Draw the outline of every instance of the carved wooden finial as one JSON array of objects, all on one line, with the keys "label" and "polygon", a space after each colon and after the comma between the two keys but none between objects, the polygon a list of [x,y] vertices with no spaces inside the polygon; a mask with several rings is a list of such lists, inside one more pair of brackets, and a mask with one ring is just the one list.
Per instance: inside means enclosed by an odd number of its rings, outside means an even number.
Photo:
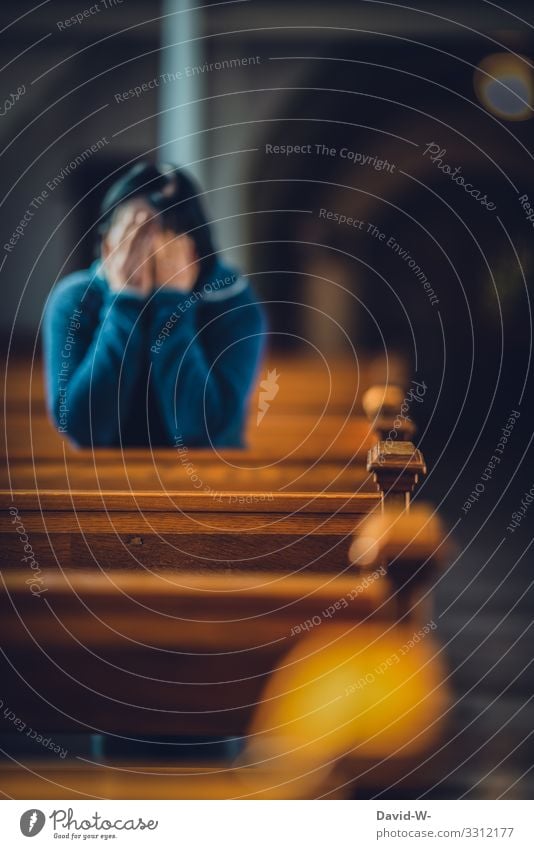
[{"label": "carved wooden finial", "polygon": [[408,405],[405,393],[401,387],[396,385],[376,385],[367,390],[362,399],[363,408],[377,436],[378,442],[368,453],[367,468],[372,473],[378,489],[383,495],[383,504],[388,504],[400,509],[409,509],[411,494],[422,475],[426,474],[426,466],[422,453],[416,448],[411,439],[415,432],[415,426],[408,415]]},{"label": "carved wooden finial", "polygon": [[391,441],[387,440],[378,442],[368,453],[367,470],[373,473],[374,480],[378,489],[383,495],[384,504],[393,505],[400,509],[409,508],[411,495],[420,477],[426,473],[426,465],[422,454],[410,441]]}]

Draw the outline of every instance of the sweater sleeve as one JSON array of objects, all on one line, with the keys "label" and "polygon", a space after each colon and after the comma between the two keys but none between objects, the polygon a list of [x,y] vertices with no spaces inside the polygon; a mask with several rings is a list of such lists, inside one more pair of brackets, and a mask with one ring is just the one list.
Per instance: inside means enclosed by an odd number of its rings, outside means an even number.
[{"label": "sweater sleeve", "polygon": [[107,290],[103,297],[85,296],[88,290],[87,281],[71,281],[67,279],[55,290],[49,302],[44,318],[44,355],[48,405],[49,412],[59,432],[64,433],[78,446],[107,446],[120,443],[120,421],[131,411],[134,400],[134,391],[143,353],[143,339],[140,319],[145,301],[132,293],[117,294]]},{"label": "sweater sleeve", "polygon": [[220,447],[239,443],[246,413],[246,406],[259,364],[264,343],[264,324],[262,311],[247,286],[239,295],[207,308],[192,302],[191,296],[162,290],[153,296],[151,324],[151,376],[167,438],[171,444],[180,436],[189,446],[214,444]]}]

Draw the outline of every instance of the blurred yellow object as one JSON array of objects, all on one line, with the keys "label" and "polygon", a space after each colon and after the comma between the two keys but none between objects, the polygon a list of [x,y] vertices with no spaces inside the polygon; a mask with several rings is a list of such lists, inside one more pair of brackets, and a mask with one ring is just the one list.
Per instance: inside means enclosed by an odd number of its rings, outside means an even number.
[{"label": "blurred yellow object", "polygon": [[483,106],[498,117],[511,121],[520,121],[529,119],[533,116],[534,78],[531,62],[527,57],[518,54],[506,53],[495,53],[484,58],[477,67],[474,74],[474,85],[477,96]]},{"label": "blurred yellow object", "polygon": [[448,702],[445,675],[438,644],[431,637],[436,625],[432,622],[421,625],[359,624],[349,631],[330,624],[321,626],[318,632],[301,641],[289,654],[268,683],[251,732],[257,736],[251,742],[264,763],[282,760],[288,769],[313,769],[330,764],[343,757],[378,759],[385,757],[406,757],[424,752],[438,739]]}]

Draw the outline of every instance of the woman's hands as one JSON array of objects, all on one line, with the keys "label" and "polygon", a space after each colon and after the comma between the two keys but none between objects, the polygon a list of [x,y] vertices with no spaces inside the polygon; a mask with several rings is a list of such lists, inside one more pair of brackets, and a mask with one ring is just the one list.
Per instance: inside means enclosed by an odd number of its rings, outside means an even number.
[{"label": "woman's hands", "polygon": [[154,289],[164,288],[187,293],[193,289],[199,274],[199,264],[195,243],[191,237],[168,230],[163,230],[152,208],[142,200],[135,200],[118,208],[112,226],[102,242],[102,256],[106,277],[112,291],[132,291],[143,297],[148,297]]},{"label": "woman's hands", "polygon": [[154,285],[154,267],[152,242],[157,228],[153,214],[144,204],[132,203],[118,209],[113,223],[102,243],[102,255],[106,277],[112,291],[133,291],[144,297],[150,294]]},{"label": "woman's hands", "polygon": [[195,244],[192,238],[186,235],[178,235],[168,230],[157,231],[153,238],[153,242],[156,288],[162,287],[187,293],[193,289],[199,274],[199,264]]}]

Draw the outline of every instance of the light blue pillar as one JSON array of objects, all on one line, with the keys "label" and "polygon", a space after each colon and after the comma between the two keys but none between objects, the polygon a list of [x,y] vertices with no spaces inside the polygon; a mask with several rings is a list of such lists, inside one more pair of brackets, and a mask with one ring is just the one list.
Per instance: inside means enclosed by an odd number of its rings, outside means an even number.
[{"label": "light blue pillar", "polygon": [[198,0],[162,0],[162,45],[160,59],[160,70],[159,103],[160,109],[158,133],[160,146],[158,156],[159,162],[169,162],[187,166],[202,183],[205,172],[202,163],[196,164],[203,156],[204,145],[203,132],[204,105],[201,101],[203,97],[203,73],[198,71],[205,61],[202,38],[202,11]]}]

